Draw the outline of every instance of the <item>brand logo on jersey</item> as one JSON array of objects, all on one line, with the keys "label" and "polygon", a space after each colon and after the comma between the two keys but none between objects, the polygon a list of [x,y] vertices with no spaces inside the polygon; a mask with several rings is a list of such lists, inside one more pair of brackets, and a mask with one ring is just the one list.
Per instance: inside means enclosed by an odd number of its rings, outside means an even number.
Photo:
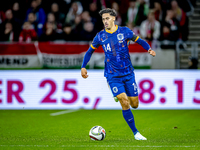
[{"label": "brand logo on jersey", "polygon": [[104,42],[108,39],[104,39],[106,40],[102,40],[102,42]]},{"label": "brand logo on jersey", "polygon": [[121,34],[117,34],[117,37],[119,41],[123,40],[124,39],[124,35],[120,33]]},{"label": "brand logo on jersey", "polygon": [[113,92],[116,93],[118,92],[118,88],[117,87],[113,87]]}]

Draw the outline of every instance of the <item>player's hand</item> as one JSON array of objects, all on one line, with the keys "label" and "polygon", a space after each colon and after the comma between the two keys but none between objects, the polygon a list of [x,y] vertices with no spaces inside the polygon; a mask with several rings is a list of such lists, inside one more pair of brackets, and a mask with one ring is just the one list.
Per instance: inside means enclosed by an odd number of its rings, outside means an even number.
[{"label": "player's hand", "polygon": [[81,68],[81,76],[86,79],[88,77],[87,72],[88,71],[84,68]]},{"label": "player's hand", "polygon": [[149,54],[153,56],[154,58],[156,56],[156,52],[155,51],[150,49],[149,51],[148,49]]}]

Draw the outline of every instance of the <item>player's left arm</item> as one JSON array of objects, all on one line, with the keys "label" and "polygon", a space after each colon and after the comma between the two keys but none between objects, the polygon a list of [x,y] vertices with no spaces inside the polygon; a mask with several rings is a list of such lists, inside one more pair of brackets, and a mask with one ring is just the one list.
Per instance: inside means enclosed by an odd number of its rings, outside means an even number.
[{"label": "player's left arm", "polygon": [[148,51],[150,55],[155,56],[156,56],[156,52],[153,50],[151,48],[149,44],[138,36],[134,34],[131,40],[141,45],[144,49]]}]

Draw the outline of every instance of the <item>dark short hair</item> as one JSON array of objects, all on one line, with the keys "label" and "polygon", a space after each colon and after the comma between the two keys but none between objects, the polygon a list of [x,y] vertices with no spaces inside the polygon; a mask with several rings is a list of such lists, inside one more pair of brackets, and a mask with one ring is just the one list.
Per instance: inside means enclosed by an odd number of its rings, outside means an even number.
[{"label": "dark short hair", "polygon": [[63,27],[63,28],[66,27],[72,27],[72,24],[70,23],[65,23]]},{"label": "dark short hair", "polygon": [[109,13],[111,16],[115,16],[116,18],[117,14],[116,11],[114,9],[108,8],[104,8],[106,9],[101,9],[103,10],[99,11],[100,16],[101,16],[105,13]]}]

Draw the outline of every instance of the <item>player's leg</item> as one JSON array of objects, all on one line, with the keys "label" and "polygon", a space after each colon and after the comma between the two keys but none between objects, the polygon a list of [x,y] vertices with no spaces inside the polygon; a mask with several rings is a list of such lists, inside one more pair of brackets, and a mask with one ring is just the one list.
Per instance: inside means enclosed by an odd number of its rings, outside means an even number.
[{"label": "player's leg", "polygon": [[[137,140],[147,140],[144,136],[143,137],[137,129],[135,125],[135,122],[134,117],[131,110],[130,109],[130,101],[125,93],[122,93],[116,96],[118,99],[122,107],[122,113],[124,118],[131,129],[134,135],[134,138]],[[135,108],[135,105],[134,106]]]},{"label": "player's leg", "polygon": [[[138,92],[137,87],[135,80],[135,76],[133,75],[131,75],[127,77],[125,83],[125,88],[129,102],[132,108],[137,108],[139,104],[138,96]],[[138,131],[134,133],[134,136],[136,140],[147,140],[146,138],[139,133],[139,131]]]},{"label": "player's leg", "polygon": [[114,97],[117,97],[122,107],[122,113],[124,118],[129,126],[133,132],[135,134],[136,134],[138,130],[136,129],[133,115],[130,109],[130,103],[128,98],[125,92],[124,84],[121,79],[116,79],[118,80],[112,79],[110,82],[108,79],[108,83],[110,87],[112,93]]},{"label": "player's leg", "polygon": [[129,95],[128,97],[131,107],[136,109],[137,108],[138,108],[139,103],[138,96],[133,96],[135,97],[131,96],[131,98]]},{"label": "player's leg", "polygon": [[134,117],[130,109],[130,102],[126,94],[127,93],[122,93],[116,96],[118,99],[122,107],[122,113],[125,120],[131,129],[135,136],[138,132],[138,131],[135,125]]},{"label": "player's leg", "polygon": [[[114,97],[117,97],[122,107],[122,113],[124,118],[134,134],[134,136],[139,134],[139,133],[136,127],[135,128],[135,123],[133,115],[130,109],[130,102],[126,93],[125,88],[124,82],[123,82],[121,78],[119,79],[113,79],[110,81],[111,80],[107,80],[110,87],[112,93]],[[137,140],[143,140],[145,139],[138,138],[134,138]]]}]

